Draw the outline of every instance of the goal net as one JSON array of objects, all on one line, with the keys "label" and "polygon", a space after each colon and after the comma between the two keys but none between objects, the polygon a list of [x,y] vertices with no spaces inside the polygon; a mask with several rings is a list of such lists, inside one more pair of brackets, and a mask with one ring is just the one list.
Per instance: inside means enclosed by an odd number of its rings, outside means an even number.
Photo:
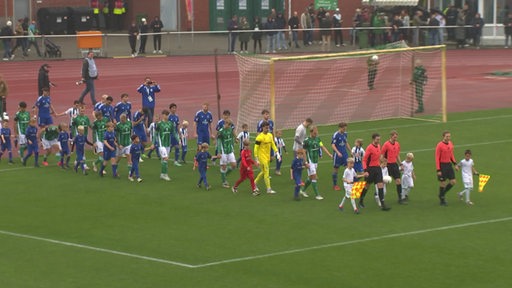
[{"label": "goal net", "polygon": [[[237,121],[237,128],[246,123],[254,131],[255,125],[261,118],[261,111],[265,109],[270,110],[277,129],[294,129],[308,117],[312,118],[317,125],[328,125],[342,122],[353,122],[393,118],[408,117],[433,121],[446,121],[445,46],[431,46],[429,47],[403,48],[301,56],[282,57],[277,55],[270,57],[237,55],[237,60],[240,82],[240,97]],[[425,69],[427,77],[422,85],[412,79],[416,67],[421,65]],[[369,66],[376,66],[376,72],[371,72]]]}]

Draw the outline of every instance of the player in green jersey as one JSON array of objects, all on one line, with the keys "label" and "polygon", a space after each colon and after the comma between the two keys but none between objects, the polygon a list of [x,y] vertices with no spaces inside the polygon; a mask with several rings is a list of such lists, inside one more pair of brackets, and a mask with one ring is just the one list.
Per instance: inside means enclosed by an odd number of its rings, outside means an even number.
[{"label": "player in green jersey", "polygon": [[107,119],[103,117],[102,113],[99,111],[95,111],[94,114],[96,120],[94,121],[92,126],[93,140],[95,151],[98,156],[97,160],[93,162],[93,171],[97,173],[97,166],[102,164],[104,160],[103,158],[104,146],[103,142],[106,129],[106,125],[108,121]]},{"label": "player in green jersey", "polygon": [[161,158],[161,170],[160,179],[170,181],[168,174],[168,160],[170,151],[171,141],[171,137],[175,137],[176,134],[175,131],[176,130],[175,123],[168,120],[170,112],[167,110],[163,110],[161,114],[160,121],[157,123],[155,128],[158,147]]},{"label": "player in green jersey", "polygon": [[88,128],[92,126],[91,125],[89,117],[85,114],[85,107],[86,106],[82,105],[78,108],[78,115],[72,119],[71,123],[72,127],[71,131],[72,137],[74,137],[78,134],[77,130],[78,126],[83,126],[84,128],[84,134],[87,138],[88,134]]},{"label": "player in green jersey", "polygon": [[130,170],[132,165],[130,154],[130,150],[132,130],[132,123],[127,118],[127,114],[121,114],[119,117],[120,121],[116,124],[115,129],[117,136],[118,147],[117,154],[117,160],[118,166],[121,158],[126,157],[128,164],[128,170]]},{"label": "player in green jersey", "polygon": [[301,191],[301,196],[308,197],[305,191],[312,184],[316,197],[314,197],[318,200],[322,200],[323,198],[318,191],[317,178],[317,174],[318,162],[320,155],[320,148],[328,155],[332,158],[333,156],[329,151],[323,144],[321,140],[318,136],[318,130],[316,126],[312,126],[310,129],[310,136],[304,140],[303,147],[306,151],[306,164],[309,164],[308,171],[308,178],[303,189]]},{"label": "player in green jersey", "polygon": [[18,154],[22,160],[24,156],[24,152],[27,147],[27,141],[25,133],[30,121],[30,112],[26,111],[27,105],[25,101],[21,101],[18,106],[18,110],[15,115],[14,119],[15,123],[15,128],[14,130],[16,138],[15,141],[15,147],[19,145]]},{"label": "player in green jersey", "polygon": [[41,130],[41,136],[40,136],[43,149],[45,153],[43,157],[43,163],[42,161],[43,166],[47,166],[49,165],[47,161],[48,156],[54,151],[56,154],[61,149],[59,141],[58,142],[59,132],[60,132],[58,126],[54,125],[49,125],[42,129]]},{"label": "player in green jersey", "polygon": [[[232,121],[228,118],[224,120],[224,124],[222,128],[218,131],[217,136],[217,142],[218,152],[220,152],[220,169],[222,180],[222,184],[224,188],[229,188],[230,186],[226,179],[228,174],[233,170],[236,169],[236,158],[234,154],[234,139],[238,141],[232,127]],[[228,169],[228,163],[230,166]]]}]

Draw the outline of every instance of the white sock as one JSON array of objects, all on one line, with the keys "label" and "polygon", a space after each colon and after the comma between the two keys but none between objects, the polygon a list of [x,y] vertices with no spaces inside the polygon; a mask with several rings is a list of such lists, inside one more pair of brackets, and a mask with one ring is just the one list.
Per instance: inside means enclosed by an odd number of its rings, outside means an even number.
[{"label": "white sock", "polygon": [[354,210],[354,211],[358,210],[356,204],[355,199],[351,199],[351,203]]},{"label": "white sock", "polygon": [[467,188],[464,190],[466,194],[466,202],[470,202],[470,193],[472,189],[473,188]]},{"label": "white sock", "polygon": [[339,207],[343,207],[344,203],[346,197],[343,197],[341,203],[340,202]]}]

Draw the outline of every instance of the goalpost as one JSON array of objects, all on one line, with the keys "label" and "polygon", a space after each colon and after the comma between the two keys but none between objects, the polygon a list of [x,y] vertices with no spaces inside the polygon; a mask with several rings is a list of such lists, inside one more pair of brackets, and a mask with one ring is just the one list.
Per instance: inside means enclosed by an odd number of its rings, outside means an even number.
[{"label": "goalpost", "polygon": [[[316,125],[325,125],[336,124],[342,121],[349,122],[397,118],[410,118],[428,121],[447,121],[446,110],[446,45],[420,47],[357,51],[353,52],[296,56],[236,56],[240,79],[240,99],[236,126],[240,127],[245,123],[249,125],[251,131],[256,130],[253,124],[260,120],[262,109],[269,109],[277,129],[295,129],[306,117],[311,117]],[[427,80],[421,89],[417,89],[412,77],[416,65],[421,65],[426,69]],[[374,54],[378,57],[377,71],[374,76],[369,74],[370,59]],[[422,100],[424,110],[419,109]],[[373,84],[369,78],[374,78]]]}]

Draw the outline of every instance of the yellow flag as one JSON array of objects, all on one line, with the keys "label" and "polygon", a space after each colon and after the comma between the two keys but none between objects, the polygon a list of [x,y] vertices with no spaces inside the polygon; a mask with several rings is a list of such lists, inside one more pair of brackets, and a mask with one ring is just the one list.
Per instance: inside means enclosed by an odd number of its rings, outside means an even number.
[{"label": "yellow flag", "polygon": [[490,178],[490,175],[486,175],[480,174],[479,177],[479,192],[483,192],[483,189],[486,184]]},{"label": "yellow flag", "polygon": [[359,182],[355,182],[353,185],[351,193],[351,198],[354,199],[360,198],[360,196],[364,187],[365,187],[366,183],[365,181],[357,181]]}]

